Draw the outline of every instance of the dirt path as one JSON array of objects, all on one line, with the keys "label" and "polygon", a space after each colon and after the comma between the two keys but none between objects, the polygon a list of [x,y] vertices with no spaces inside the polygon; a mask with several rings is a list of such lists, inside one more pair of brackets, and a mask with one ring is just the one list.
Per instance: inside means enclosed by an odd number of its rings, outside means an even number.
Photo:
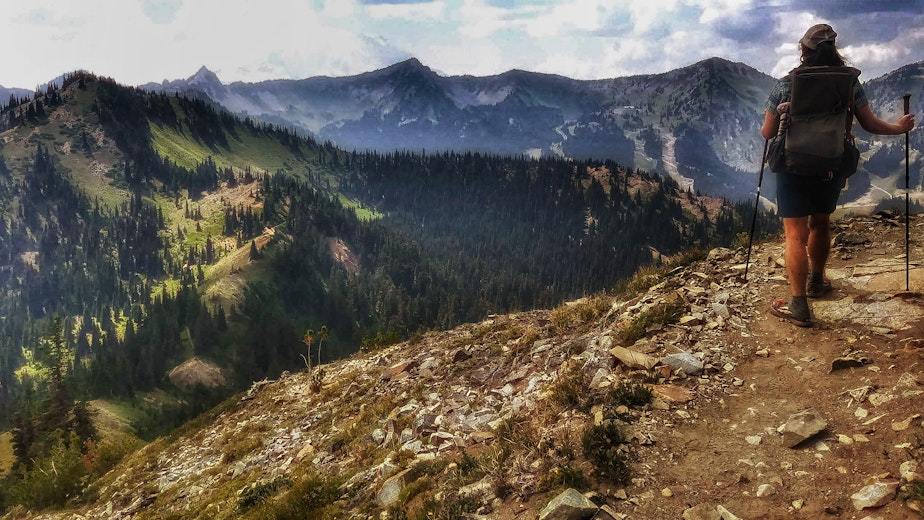
[{"label": "dirt path", "polygon": [[[876,228],[876,244],[846,245],[836,250],[831,266],[836,290],[822,300],[813,301],[817,326],[802,330],[769,314],[770,299],[786,297],[785,272],[780,265],[757,264],[750,301],[755,311],[744,332],[727,334],[720,348],[734,349],[735,365],[728,373],[729,385],[702,384],[697,390],[699,397],[686,410],[689,420],[678,414],[677,424],[662,429],[658,443],[639,450],[639,462],[645,483],[637,492],[643,499],[630,518],[681,518],[685,511],[700,504],[712,511],[719,504],[742,519],[810,518],[869,519],[919,519],[923,516],[907,508],[900,496],[879,509],[856,510],[850,497],[875,478],[898,481],[900,463],[924,456],[924,359],[921,297],[894,297],[904,286],[904,259],[899,274],[894,267],[894,256],[904,252],[904,228],[879,221],[868,223]],[[790,415],[811,407],[828,422],[825,431],[794,448],[783,447],[777,429]],[[860,367],[832,370],[833,361],[844,356],[865,362]],[[769,243],[758,250],[766,257],[777,258],[783,249]],[[921,267],[912,268],[913,287],[923,288]],[[914,242],[912,256],[922,254],[920,244]]]}]

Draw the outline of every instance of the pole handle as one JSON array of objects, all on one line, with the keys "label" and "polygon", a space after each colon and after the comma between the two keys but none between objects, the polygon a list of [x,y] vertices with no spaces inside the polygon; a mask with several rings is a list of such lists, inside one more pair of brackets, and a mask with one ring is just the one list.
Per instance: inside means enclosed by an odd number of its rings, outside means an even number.
[{"label": "pole handle", "polygon": [[910,99],[911,95],[910,93],[908,94],[904,94],[903,97],[903,113],[907,115],[908,113],[909,115],[910,105]]}]

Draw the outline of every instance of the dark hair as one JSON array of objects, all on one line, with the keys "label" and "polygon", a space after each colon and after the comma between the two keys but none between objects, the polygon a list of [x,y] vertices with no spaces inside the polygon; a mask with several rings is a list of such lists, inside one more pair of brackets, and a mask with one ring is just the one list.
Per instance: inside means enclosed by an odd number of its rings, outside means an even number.
[{"label": "dark hair", "polygon": [[841,56],[833,42],[826,41],[818,44],[816,50],[809,49],[803,46],[802,49],[802,66],[842,66],[846,65],[846,60]]}]

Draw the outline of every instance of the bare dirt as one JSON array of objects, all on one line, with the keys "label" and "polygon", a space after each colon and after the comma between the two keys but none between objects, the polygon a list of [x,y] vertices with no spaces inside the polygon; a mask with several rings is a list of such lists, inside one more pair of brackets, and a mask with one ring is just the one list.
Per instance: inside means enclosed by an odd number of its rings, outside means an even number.
[{"label": "bare dirt", "polygon": [[[898,481],[901,462],[924,458],[924,321],[920,318],[924,305],[924,280],[921,264],[924,254],[919,241],[922,220],[912,222],[912,260],[909,265],[910,293],[905,292],[904,227],[900,219],[869,218],[840,223],[836,232],[842,240],[859,227],[875,241],[837,246],[829,267],[835,290],[813,304],[816,326],[805,330],[769,314],[771,299],[788,297],[784,268],[777,262],[783,247],[765,244],[749,281],[755,313],[746,331],[730,332],[721,348],[734,348],[736,361],[729,373],[738,383],[723,389],[706,384],[694,385],[695,400],[685,409],[692,417],[660,430],[656,444],[638,449],[637,459],[642,478],[629,494],[646,497],[632,511],[630,518],[681,518],[684,511],[699,504],[721,505],[742,519],[808,518],[869,519],[921,519],[920,503],[904,503],[903,494],[879,508],[857,511],[850,497],[873,480]],[[824,432],[793,448],[783,447],[777,429],[790,415],[810,407],[828,422]],[[840,358],[856,360],[858,367],[832,370],[834,361]],[[772,485],[775,494],[757,497],[759,486]]]}]

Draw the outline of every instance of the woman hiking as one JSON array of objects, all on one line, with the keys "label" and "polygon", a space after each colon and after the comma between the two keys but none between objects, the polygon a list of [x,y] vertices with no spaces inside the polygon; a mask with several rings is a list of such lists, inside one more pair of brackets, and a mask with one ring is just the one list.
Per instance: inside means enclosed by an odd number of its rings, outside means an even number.
[{"label": "woman hiking", "polygon": [[[785,261],[791,295],[791,301],[776,300],[771,305],[771,313],[802,327],[812,327],[812,315],[806,297],[819,298],[832,290],[831,284],[824,274],[831,246],[830,216],[836,208],[840,193],[846,184],[844,177],[802,176],[789,173],[777,173],[777,208],[783,223],[785,239]],[[818,24],[809,28],[799,43],[802,64],[797,68],[812,66],[845,66],[845,61],[836,48],[836,33],[830,25]],[[853,111],[862,128],[871,133],[881,135],[900,135],[914,128],[914,114],[904,114],[891,124],[872,114],[865,91],[855,78]],[[769,140],[778,133],[781,111],[786,111],[786,105],[780,106],[789,98],[792,83],[784,78],[779,81],[769,97],[761,130],[762,137]]]}]

